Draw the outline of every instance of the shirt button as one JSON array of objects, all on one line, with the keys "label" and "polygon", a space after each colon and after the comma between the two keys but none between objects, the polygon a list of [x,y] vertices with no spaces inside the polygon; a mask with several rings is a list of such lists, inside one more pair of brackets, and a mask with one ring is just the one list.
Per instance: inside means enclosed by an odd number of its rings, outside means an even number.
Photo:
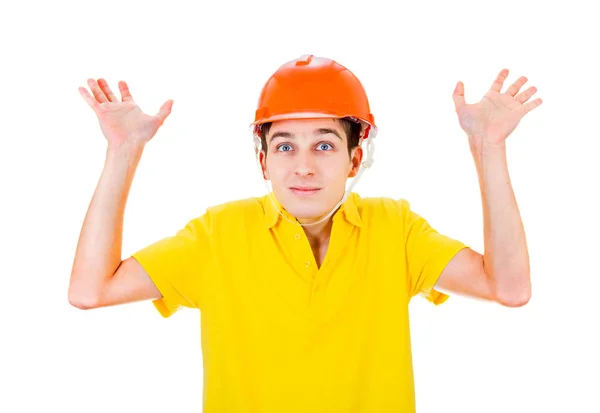
[{"label": "shirt button", "polygon": [[317,292],[319,291],[319,287],[321,287],[317,284],[315,284],[313,288],[314,291]]},{"label": "shirt button", "polygon": [[294,239],[296,240],[300,240],[301,236],[298,232],[297,234],[294,235]]},{"label": "shirt button", "polygon": [[309,268],[311,263],[312,262],[308,261],[305,263],[305,267],[308,268]]}]

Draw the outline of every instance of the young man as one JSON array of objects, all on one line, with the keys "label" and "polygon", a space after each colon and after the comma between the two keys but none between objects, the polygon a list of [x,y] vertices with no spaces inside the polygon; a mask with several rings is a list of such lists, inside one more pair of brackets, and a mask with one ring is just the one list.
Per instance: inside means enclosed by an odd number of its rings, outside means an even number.
[{"label": "young man", "polygon": [[123,212],[133,176],[145,146],[170,113],[172,101],[167,101],[156,116],[145,115],[135,104],[125,82],[118,82],[123,101],[119,101],[103,79],[88,81],[93,97],[82,87],[80,93],[96,113],[108,144],[106,163],[83,225],[71,275],[69,302],[76,307],[86,309],[150,299],[165,318],[182,306],[200,309],[205,376],[204,412],[415,412],[408,307],[411,297],[420,294],[436,305],[445,301],[451,293],[491,300],[512,308],[527,303],[531,294],[528,254],[524,231],[508,175],[505,140],[526,113],[542,103],[539,99],[527,103],[536,88],[517,93],[527,80],[522,77],[501,93],[508,71],[503,69],[480,103],[466,105],[462,83],[458,83],[453,94],[460,125],[467,134],[479,177],[483,205],[485,254],[479,254],[458,241],[438,233],[402,199],[364,198],[346,188],[346,181],[371,164],[369,145],[365,162],[360,140],[372,141],[377,128],[364,90],[352,72],[332,60],[308,56],[284,64],[265,84],[254,121],[257,149],[264,179],[270,181],[274,190],[267,195],[212,207],[174,234],[152,244],[121,261]]}]

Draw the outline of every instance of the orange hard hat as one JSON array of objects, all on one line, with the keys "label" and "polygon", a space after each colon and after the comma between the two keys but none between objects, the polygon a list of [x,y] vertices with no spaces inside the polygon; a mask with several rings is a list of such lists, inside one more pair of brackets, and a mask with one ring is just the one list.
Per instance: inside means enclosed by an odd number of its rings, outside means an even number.
[{"label": "orange hard hat", "polygon": [[302,119],[320,117],[333,117],[338,118],[349,117],[365,123],[365,139],[371,127],[377,129],[365,90],[358,78],[349,70],[340,64],[330,59],[306,55],[286,63],[279,68],[269,79],[264,86],[260,95],[253,125],[256,133],[260,130],[260,125],[269,122],[287,119]]}]

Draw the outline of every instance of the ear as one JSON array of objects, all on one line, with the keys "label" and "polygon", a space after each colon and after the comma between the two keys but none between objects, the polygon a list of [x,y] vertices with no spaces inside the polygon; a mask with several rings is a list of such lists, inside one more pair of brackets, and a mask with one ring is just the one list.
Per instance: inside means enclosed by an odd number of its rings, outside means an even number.
[{"label": "ear", "polygon": [[266,155],[264,151],[262,149],[259,153],[259,157],[261,168],[263,175],[263,179],[268,180],[270,179],[266,165]]},{"label": "ear", "polygon": [[363,150],[361,146],[360,145],[352,149],[350,157],[351,163],[351,168],[348,177],[351,178],[356,176],[360,167],[362,161],[363,155]]}]

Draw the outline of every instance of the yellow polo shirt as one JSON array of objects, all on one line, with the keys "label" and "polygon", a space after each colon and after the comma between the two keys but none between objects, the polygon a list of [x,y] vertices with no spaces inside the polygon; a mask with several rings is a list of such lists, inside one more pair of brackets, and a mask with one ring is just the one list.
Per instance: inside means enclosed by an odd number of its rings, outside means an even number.
[{"label": "yellow polo shirt", "polygon": [[385,198],[362,198],[354,192],[334,215],[329,248],[320,269],[316,266],[311,248],[301,227],[282,218],[267,196],[236,201],[209,208],[173,235],[148,246],[133,255],[146,270],[164,297],[153,302],[162,316],[169,317],[181,306],[199,309],[201,316],[201,337],[204,371],[203,413],[356,413],[415,412],[415,407],[408,306],[412,297],[419,293],[436,305],[449,297],[432,289],[444,267],[465,244],[436,232],[426,220],[411,210],[408,201]]}]

